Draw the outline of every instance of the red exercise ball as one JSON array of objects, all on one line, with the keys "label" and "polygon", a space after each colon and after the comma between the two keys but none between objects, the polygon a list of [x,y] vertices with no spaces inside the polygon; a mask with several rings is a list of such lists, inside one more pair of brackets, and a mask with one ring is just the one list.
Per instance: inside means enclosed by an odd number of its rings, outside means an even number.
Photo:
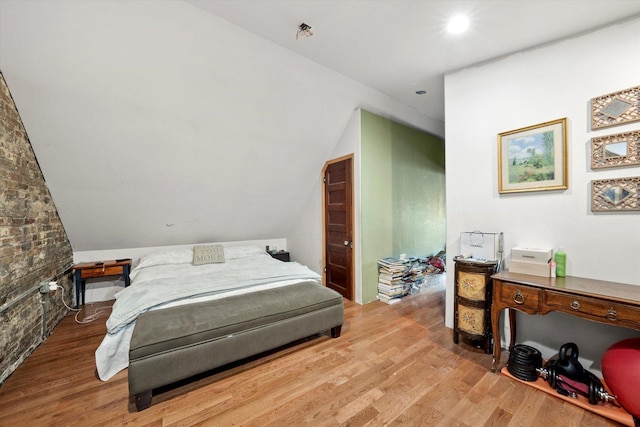
[{"label": "red exercise ball", "polygon": [[631,338],[616,343],[607,349],[603,356],[601,365],[604,379],[611,392],[617,397],[617,400],[624,409],[636,418],[640,418],[640,338]]}]

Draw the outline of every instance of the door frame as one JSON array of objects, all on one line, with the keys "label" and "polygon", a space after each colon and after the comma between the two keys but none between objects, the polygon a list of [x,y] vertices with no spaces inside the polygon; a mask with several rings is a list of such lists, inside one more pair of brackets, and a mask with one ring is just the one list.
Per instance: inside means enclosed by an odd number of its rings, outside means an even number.
[{"label": "door frame", "polygon": [[355,274],[356,268],[356,245],[355,232],[356,226],[355,219],[354,186],[355,188],[354,163],[354,154],[352,153],[326,161],[323,167],[321,175],[322,189],[322,277],[322,283],[327,287],[327,280],[326,276],[327,270],[326,261],[326,227],[327,223],[326,214],[326,184],[324,178],[329,165],[349,159],[351,160],[351,192],[352,196],[351,205],[351,219],[352,237],[351,241],[352,245],[351,268],[351,284],[350,282],[351,293],[354,303],[357,299],[355,282],[356,278]]}]

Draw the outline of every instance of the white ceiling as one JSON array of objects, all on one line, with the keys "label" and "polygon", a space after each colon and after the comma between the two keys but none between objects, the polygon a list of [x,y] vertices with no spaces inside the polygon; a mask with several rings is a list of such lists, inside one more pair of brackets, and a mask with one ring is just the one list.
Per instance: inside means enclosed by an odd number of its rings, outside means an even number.
[{"label": "white ceiling", "polygon": [[[591,30],[640,13],[640,0],[366,0],[185,0],[238,26],[378,90],[438,120],[444,121],[444,73]],[[467,14],[470,20],[470,30],[462,35],[449,35],[445,29],[448,19],[456,14]],[[297,26],[303,22],[312,26],[313,37],[296,39]],[[426,95],[415,95],[416,90],[427,90]]]}]

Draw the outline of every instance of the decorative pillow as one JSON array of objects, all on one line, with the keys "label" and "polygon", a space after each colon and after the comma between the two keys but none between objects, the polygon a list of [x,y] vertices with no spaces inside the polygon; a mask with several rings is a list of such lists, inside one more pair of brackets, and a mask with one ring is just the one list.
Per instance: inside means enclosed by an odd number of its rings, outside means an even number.
[{"label": "decorative pillow", "polygon": [[192,263],[194,266],[215,263],[225,263],[224,250],[223,246],[218,244],[219,245],[198,245],[193,247],[193,259]]}]

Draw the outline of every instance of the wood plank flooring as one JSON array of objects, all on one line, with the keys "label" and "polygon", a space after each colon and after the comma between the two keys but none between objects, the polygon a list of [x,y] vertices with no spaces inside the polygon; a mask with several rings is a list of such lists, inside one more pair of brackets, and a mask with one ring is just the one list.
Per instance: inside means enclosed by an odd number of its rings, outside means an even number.
[{"label": "wood plank flooring", "polygon": [[[346,301],[346,320],[340,339],[320,336],[168,389],[155,393],[150,409],[138,413],[129,398],[126,370],[104,383],[95,376],[94,352],[104,336],[106,316],[92,323],[78,325],[70,314],[56,327],[52,334],[0,387],[0,426],[294,426],[542,426],[616,426],[613,422],[501,375],[490,373],[491,356],[463,344],[453,345],[451,330],[444,327],[444,288],[442,284],[430,287],[391,306],[376,302],[362,306]],[[86,305],[86,313],[91,314],[100,304]]]}]

